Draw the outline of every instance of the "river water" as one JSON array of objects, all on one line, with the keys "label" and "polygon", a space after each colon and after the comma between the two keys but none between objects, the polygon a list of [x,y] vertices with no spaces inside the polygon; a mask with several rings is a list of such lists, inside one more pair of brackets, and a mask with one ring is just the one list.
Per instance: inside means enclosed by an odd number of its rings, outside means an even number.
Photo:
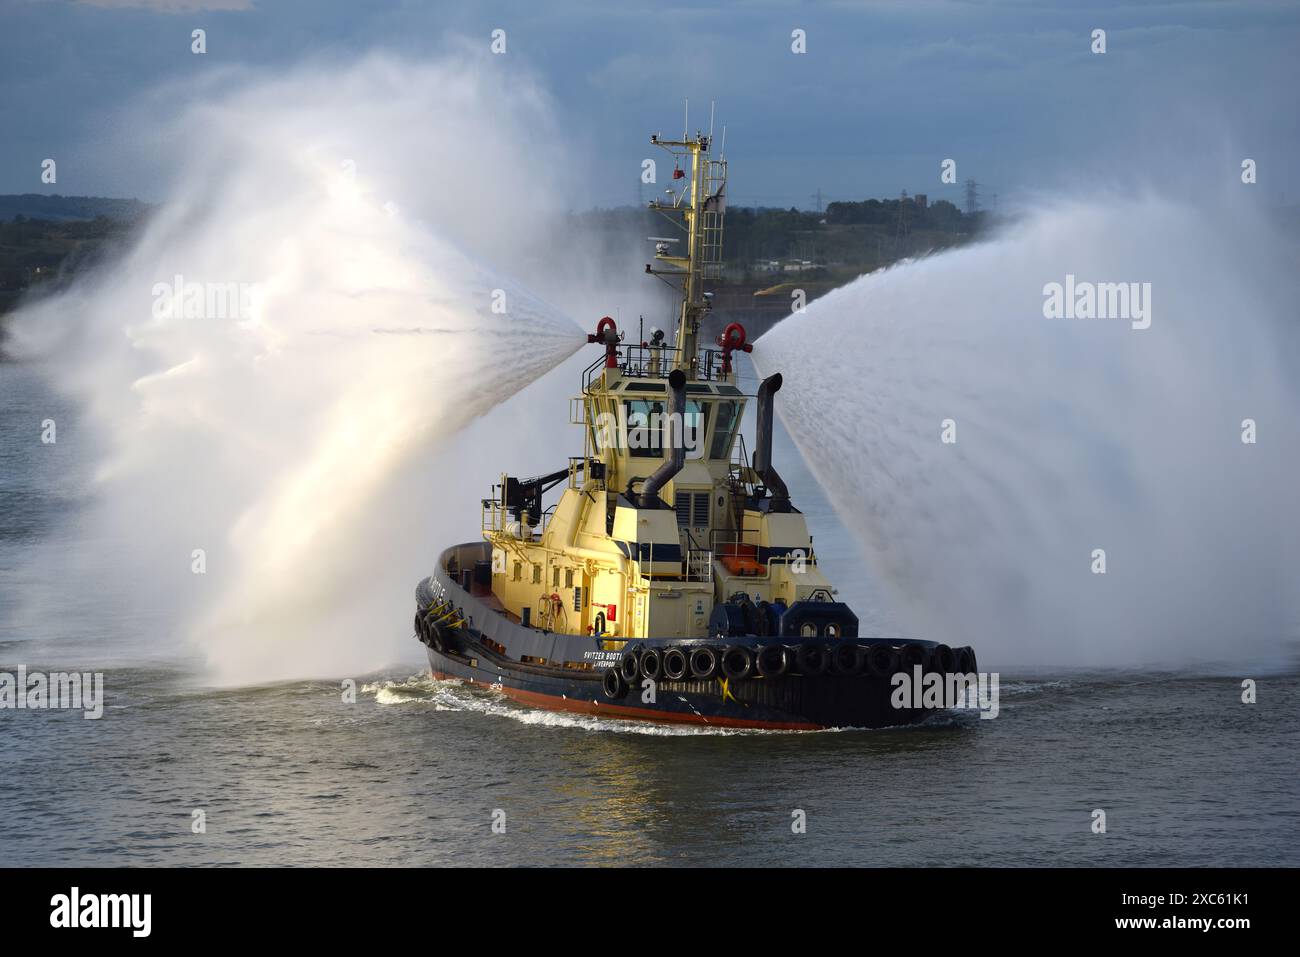
[{"label": "river water", "polygon": [[[1294,668],[1254,675],[1195,672],[1023,670],[1012,661],[980,660],[1001,674],[999,715],[990,721],[966,712],[905,730],[792,733],[700,731],[563,716],[518,707],[491,693],[429,680],[413,638],[407,659],[358,681],[354,702],[335,680],[294,681],[266,686],[207,687],[189,650],[171,651],[165,621],[79,598],[76,578],[31,560],[39,544],[59,535],[86,549],[111,547],[79,536],[75,514],[86,492],[74,411],[47,391],[35,369],[0,363],[0,673],[28,669],[102,670],[106,687],[103,718],[87,721],[76,711],[0,709],[0,865],[665,865],[1300,865],[1296,753],[1300,744],[1300,675]],[[856,547],[781,433],[776,450],[797,501],[810,517],[822,562],[866,623],[882,627],[888,621],[861,566]],[[52,416],[61,424],[58,444],[40,443],[41,422]],[[1242,704],[1241,681],[1257,680],[1258,703]],[[1105,812],[1105,833],[1095,833],[1096,810]]]}]

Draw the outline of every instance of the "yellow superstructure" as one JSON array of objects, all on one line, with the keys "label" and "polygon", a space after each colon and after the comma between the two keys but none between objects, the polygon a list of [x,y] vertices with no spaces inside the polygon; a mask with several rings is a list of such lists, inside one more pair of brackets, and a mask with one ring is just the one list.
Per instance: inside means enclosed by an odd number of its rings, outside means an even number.
[{"label": "yellow superstructure", "polygon": [[[521,481],[504,475],[492,498],[483,501],[483,534],[492,545],[491,595],[510,618],[546,631],[597,636],[613,651],[630,638],[708,637],[713,606],[743,593],[752,601],[790,603],[833,591],[818,569],[804,516],[792,507],[771,462],[771,396],[781,384],[775,375],[760,388],[759,435],[754,461],[749,461],[739,428],[748,398],[737,384],[732,355],[748,349],[742,328],[733,323],[715,345],[700,350],[697,339],[711,300],[704,284],[720,274],[727,163],[710,157],[711,137],[698,134],[678,140],[650,139],[673,156],[681,193],[650,205],[673,221],[682,237],[657,241],[655,260],[645,271],[681,289],[675,342],[625,343],[607,316],[588,339],[603,346],[606,354],[585,372],[581,395],[572,400],[570,420],[583,428],[583,454],[555,473]],[[543,508],[543,493],[562,484],[559,502]]]}]

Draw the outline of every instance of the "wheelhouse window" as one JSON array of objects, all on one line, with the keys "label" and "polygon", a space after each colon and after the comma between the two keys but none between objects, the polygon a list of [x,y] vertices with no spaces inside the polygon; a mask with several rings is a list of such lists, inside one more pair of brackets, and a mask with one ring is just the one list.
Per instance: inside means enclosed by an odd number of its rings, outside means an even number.
[{"label": "wheelhouse window", "polygon": [[738,409],[738,403],[733,401],[720,401],[715,403],[716,409],[709,457],[713,459],[720,459],[729,458],[736,424]]},{"label": "wheelhouse window", "polygon": [[[658,458],[666,454],[665,438],[669,435],[667,405],[663,399],[625,399],[624,404],[629,452],[634,457]],[[700,454],[704,444],[707,426],[707,405],[697,400],[687,399],[682,425],[682,440],[688,453]]]},{"label": "wheelhouse window", "polygon": [[603,454],[610,446],[616,446],[618,440],[614,430],[616,403],[607,406],[604,401],[598,402],[594,401],[587,406],[586,416],[591,438],[592,448],[598,454]]},{"label": "wheelhouse window", "polygon": [[629,399],[624,402],[626,417],[627,441],[630,454],[634,457],[661,457],[663,453],[661,426],[666,407],[662,400],[642,399]]},{"label": "wheelhouse window", "polygon": [[692,457],[698,457],[703,454],[706,434],[708,404],[688,398],[686,405],[686,411],[683,426],[685,445],[688,455]]}]

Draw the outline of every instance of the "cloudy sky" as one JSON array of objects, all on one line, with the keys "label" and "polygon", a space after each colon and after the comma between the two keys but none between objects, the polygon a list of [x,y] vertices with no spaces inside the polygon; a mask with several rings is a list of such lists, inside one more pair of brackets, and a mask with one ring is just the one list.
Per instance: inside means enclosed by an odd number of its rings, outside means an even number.
[{"label": "cloudy sky", "polygon": [[[42,158],[59,158],[59,193],[160,198],[149,166],[118,152],[126,110],[160,88],[178,92],[213,76],[282,69],[308,58],[345,62],[373,49],[432,58],[451,45],[481,48],[486,64],[534,75],[554,101],[556,117],[608,152],[587,192],[570,200],[576,206],[629,204],[638,198],[637,173],[649,130],[680,131],[683,99],[690,97],[693,125],[706,124],[711,99],[726,130],[734,203],[811,207],[818,189],[824,201],[914,191],[960,200],[960,187],[940,184],[940,162],[957,159],[959,180],[977,178],[987,200],[996,192],[1003,202],[1089,180],[1116,186],[1186,177],[1188,189],[1201,188],[1200,176],[1232,178],[1243,156],[1258,161],[1261,193],[1295,203],[1289,184],[1300,145],[1300,3],[1290,0],[1107,3],[1064,0],[891,0],[818,4],[762,2],[647,3],[491,2],[448,4],[423,0],[0,0],[0,193],[54,191],[39,182]],[[191,54],[191,30],[207,30],[207,54]],[[489,54],[490,34],[506,30],[506,56]],[[1107,53],[1093,54],[1091,33],[1105,29]],[[791,52],[795,29],[806,31],[806,54]]]}]

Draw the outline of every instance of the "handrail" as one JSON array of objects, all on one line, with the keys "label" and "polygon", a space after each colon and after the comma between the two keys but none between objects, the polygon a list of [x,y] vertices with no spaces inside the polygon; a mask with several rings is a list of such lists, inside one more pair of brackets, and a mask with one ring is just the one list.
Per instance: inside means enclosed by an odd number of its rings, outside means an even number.
[{"label": "handrail", "polygon": [[687,550],[686,565],[686,580],[690,582],[711,582],[713,569],[713,551],[706,549],[691,548]]},{"label": "handrail", "polygon": [[708,583],[713,581],[713,553],[710,549],[696,548],[687,548],[684,558],[683,566],[680,570],[683,574],[645,572],[638,567],[637,576],[642,582],[673,581],[687,583]]},{"label": "handrail", "polygon": [[[619,362],[618,369],[623,376],[631,378],[662,378],[678,364],[680,349],[675,347],[634,344],[621,345],[618,350]],[[734,372],[729,376],[723,372],[724,364],[721,349],[703,348],[697,354],[695,368],[696,381],[717,382],[731,382],[735,376]],[[605,371],[605,360],[603,356],[584,369],[582,376],[582,393],[590,396],[594,380]]]}]

